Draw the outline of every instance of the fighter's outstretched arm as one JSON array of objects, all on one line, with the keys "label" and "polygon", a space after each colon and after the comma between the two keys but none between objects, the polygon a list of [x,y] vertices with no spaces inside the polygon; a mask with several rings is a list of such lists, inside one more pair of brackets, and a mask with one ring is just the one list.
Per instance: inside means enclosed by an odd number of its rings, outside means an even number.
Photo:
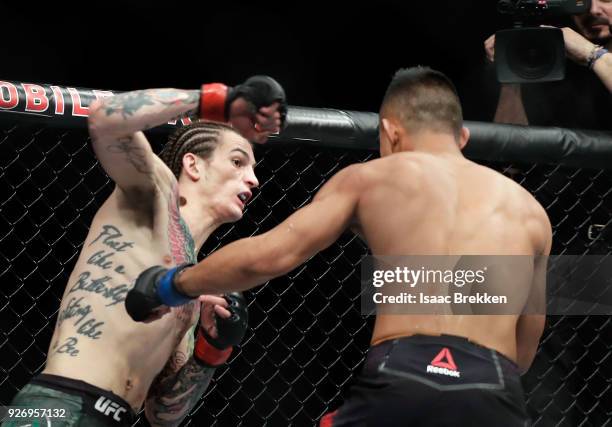
[{"label": "fighter's outstretched arm", "polygon": [[306,261],[315,254],[331,245],[349,226],[354,217],[360,194],[363,190],[362,165],[353,165],[339,172],[322,187],[311,203],[297,211],[276,227],[261,235],[236,241],[220,249],[193,267],[186,270],[176,278],[176,287],[179,292],[192,296],[209,293],[224,293],[229,291],[246,290],[287,273]]},{"label": "fighter's outstretched arm", "polygon": [[290,271],[333,243],[345,229],[353,224],[361,194],[368,190],[367,165],[353,165],[338,173],[325,184],[310,204],[298,210],[278,226],[259,236],[242,239],[225,246],[194,266],[182,265],[169,270],[161,266],[153,266],[138,275],[134,288],[129,291],[125,303],[128,314],[136,321],[147,321],[160,306],[178,306],[190,302],[193,298],[203,294],[217,294],[249,289]]}]

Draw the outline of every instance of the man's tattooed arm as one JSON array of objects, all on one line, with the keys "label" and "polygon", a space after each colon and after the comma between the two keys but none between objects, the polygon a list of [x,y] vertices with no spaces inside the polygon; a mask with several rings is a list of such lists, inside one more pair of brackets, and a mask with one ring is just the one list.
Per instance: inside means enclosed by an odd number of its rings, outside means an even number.
[{"label": "man's tattooed arm", "polygon": [[178,117],[189,116],[194,117],[198,111],[200,95],[200,90],[158,89],[150,89],[129,92],[110,97],[103,98],[93,102],[90,108],[89,125],[91,134],[94,139],[103,138],[107,135],[122,136],[122,137],[163,124]]},{"label": "man's tattooed arm", "polygon": [[152,385],[145,403],[146,416],[150,424],[154,427],[178,426],[196,404],[208,386],[215,372],[215,368],[205,367],[196,362],[193,356],[194,338],[193,329],[187,333],[186,344],[181,346],[172,356],[161,373],[157,376]]},{"label": "man's tattooed arm", "polygon": [[103,168],[120,188],[134,194],[152,195],[160,170],[164,169],[166,175],[171,178],[172,174],[162,162],[157,160],[146,137],[140,131],[167,123],[177,117],[192,114],[198,111],[200,94],[199,90],[188,91],[173,89],[152,89],[124,93],[119,95],[94,101],[90,107],[88,123],[94,151]]}]

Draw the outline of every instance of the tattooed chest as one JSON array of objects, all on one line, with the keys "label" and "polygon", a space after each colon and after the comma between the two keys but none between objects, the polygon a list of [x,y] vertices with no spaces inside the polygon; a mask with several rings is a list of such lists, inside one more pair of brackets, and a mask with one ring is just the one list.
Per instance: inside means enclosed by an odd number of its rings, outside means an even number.
[{"label": "tattooed chest", "polygon": [[195,263],[196,261],[195,244],[189,229],[187,225],[180,214],[177,200],[179,191],[175,189],[173,197],[171,197],[169,205],[169,216],[168,233],[169,247],[174,264]]},{"label": "tattooed chest", "polygon": [[186,263],[194,264],[196,261],[195,251],[191,242],[191,237],[183,232],[178,230],[173,226],[169,232],[168,239],[169,237],[169,248],[173,264],[178,265]]},{"label": "tattooed chest", "polygon": [[97,230],[97,234],[90,243],[85,246],[82,260],[67,287],[57,320],[57,327],[72,335],[63,341],[62,346],[57,340],[52,348],[58,353],[63,353],[76,357],[79,352],[79,341],[98,341],[105,336],[109,313],[116,313],[117,308],[125,301],[127,293],[132,285],[132,279],[128,277],[124,263],[137,250],[135,241],[126,237],[123,232],[118,226],[110,224],[104,224]]}]

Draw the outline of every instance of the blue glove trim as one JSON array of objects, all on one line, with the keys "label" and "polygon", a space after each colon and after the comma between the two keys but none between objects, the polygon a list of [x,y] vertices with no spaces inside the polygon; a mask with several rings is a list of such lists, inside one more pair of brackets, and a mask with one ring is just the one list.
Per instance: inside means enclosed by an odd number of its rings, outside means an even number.
[{"label": "blue glove trim", "polygon": [[194,299],[179,292],[174,285],[174,277],[182,266],[178,266],[168,270],[161,278],[157,290],[158,297],[162,303],[167,306],[179,306],[188,303]]}]

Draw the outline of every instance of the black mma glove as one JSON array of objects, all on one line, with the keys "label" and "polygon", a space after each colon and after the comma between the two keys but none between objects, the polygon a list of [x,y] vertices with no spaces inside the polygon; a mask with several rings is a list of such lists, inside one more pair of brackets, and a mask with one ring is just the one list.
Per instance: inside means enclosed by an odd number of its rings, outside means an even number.
[{"label": "black mma glove", "polygon": [[201,322],[196,341],[194,351],[194,359],[205,366],[214,367],[221,365],[228,359],[232,352],[233,347],[241,342],[248,326],[248,315],[247,302],[241,293],[237,292],[233,292],[223,296],[229,304],[227,308],[231,314],[230,318],[225,319],[214,314],[217,331],[217,338],[211,337],[201,324]]},{"label": "black mma glove", "polygon": [[194,264],[183,264],[171,269],[167,269],[161,266],[154,266],[142,272],[136,280],[135,285],[128,293],[125,300],[126,310],[132,319],[136,321],[143,321],[149,317],[155,309],[163,305],[170,306],[177,306],[185,304],[195,299],[179,292],[175,286],[174,277],[186,268],[190,267]]},{"label": "black mma glove", "polygon": [[279,105],[278,111],[281,117],[281,130],[284,127],[287,113],[287,102],[285,92],[281,85],[275,80],[268,76],[252,76],[243,83],[234,87],[229,87],[220,83],[216,83],[206,84],[201,87],[200,106],[199,114],[201,119],[223,122],[229,121],[229,113],[231,104],[238,98],[242,98],[253,105],[255,114],[260,108],[269,106],[278,101]]}]

